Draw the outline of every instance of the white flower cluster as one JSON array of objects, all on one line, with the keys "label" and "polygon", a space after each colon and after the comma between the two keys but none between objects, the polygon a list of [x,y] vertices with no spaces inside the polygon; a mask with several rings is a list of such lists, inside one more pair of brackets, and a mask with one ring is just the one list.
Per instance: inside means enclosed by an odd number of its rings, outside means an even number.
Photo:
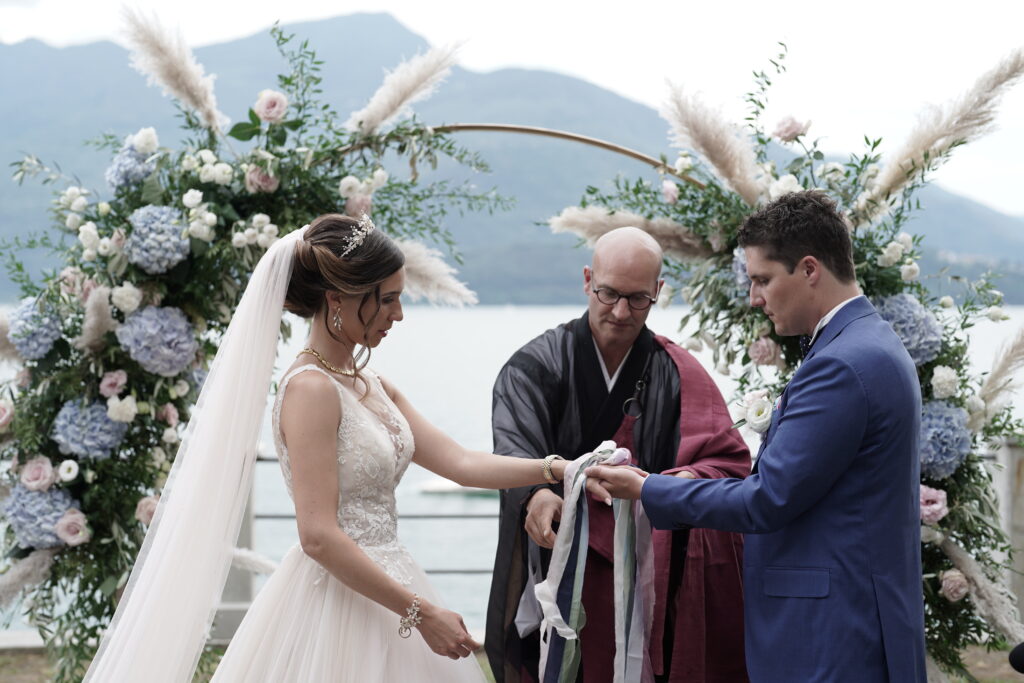
[{"label": "white flower cluster", "polygon": [[141,303],[143,297],[140,289],[130,282],[126,281],[119,286],[115,287],[111,290],[111,303],[126,315],[135,311]]},{"label": "white flower cluster", "polygon": [[959,379],[956,371],[952,368],[940,365],[934,368],[931,382],[934,398],[940,399],[950,398],[956,394],[959,384]]},{"label": "white flower cluster", "polygon": [[129,423],[133,421],[138,413],[138,406],[134,397],[130,395],[122,399],[116,396],[112,396],[107,399],[107,417],[116,422]]},{"label": "white flower cluster", "polygon": [[185,154],[181,161],[181,169],[187,172],[198,171],[200,182],[227,185],[231,183],[234,178],[234,169],[230,164],[218,161],[216,156],[210,149],[201,149],[195,155]]},{"label": "white flower cluster", "polygon": [[215,238],[214,228],[218,221],[217,215],[209,210],[207,205],[203,203],[203,192],[196,189],[189,189],[182,197],[182,203],[189,210],[188,214],[189,226],[187,232],[190,237],[209,243]]},{"label": "white flower cluster", "polygon": [[248,227],[245,222],[236,222],[236,227],[241,228],[232,234],[232,246],[239,249],[245,248],[252,245],[256,245],[263,249],[269,248],[278,238],[279,228],[271,222],[270,217],[262,213],[257,213],[250,217]]},{"label": "white flower cluster", "polygon": [[123,230],[117,230],[112,237],[100,237],[95,222],[89,221],[78,226],[78,239],[83,248],[82,260],[88,262],[95,261],[99,256],[108,257],[121,252],[125,242],[125,235]]},{"label": "white flower cluster", "polygon": [[894,241],[892,241],[884,247],[881,253],[876,259],[876,263],[881,267],[890,267],[896,265],[905,255],[913,250],[913,237],[906,233],[900,233]]},{"label": "white flower cluster", "polygon": [[787,174],[775,180],[769,185],[768,190],[769,199],[773,201],[787,194],[804,191],[804,189],[795,175]]}]

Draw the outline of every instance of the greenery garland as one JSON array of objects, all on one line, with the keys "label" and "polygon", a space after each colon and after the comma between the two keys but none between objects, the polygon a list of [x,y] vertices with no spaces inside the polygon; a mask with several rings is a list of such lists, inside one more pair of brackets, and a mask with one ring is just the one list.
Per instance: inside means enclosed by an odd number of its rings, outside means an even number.
[{"label": "greenery garland", "polygon": [[[35,551],[42,560],[55,553],[43,582],[22,589],[28,622],[38,628],[55,660],[56,681],[80,680],[115,609],[119,590],[125,585],[206,370],[256,262],[273,241],[328,211],[371,212],[378,226],[393,235],[427,237],[454,248],[442,221],[448,211],[503,209],[505,198],[444,180],[420,183],[417,165],[435,166],[444,156],[475,171],[487,171],[480,157],[411,117],[378,132],[349,131],[320,99],[320,63],[311,47],[275,27],[271,33],[291,70],[278,78],[279,91],[263,91],[244,121],[233,126],[226,137],[205,127],[202,116],[177,103],[186,137],[178,150],[160,146],[154,129],[144,129],[122,141],[109,135],[96,142],[115,157],[106,175],[114,194],[104,202],[31,156],[14,165],[16,181],[35,176],[60,186],[52,208],[58,237],[47,234],[7,244],[9,270],[26,297],[11,317],[7,336],[25,366],[17,378],[0,389],[1,475],[12,490],[0,504],[0,571],[9,570]],[[20,265],[18,249],[46,246],[62,256],[67,267],[36,282]],[[384,171],[385,162],[408,164],[409,177],[399,178]]]}]

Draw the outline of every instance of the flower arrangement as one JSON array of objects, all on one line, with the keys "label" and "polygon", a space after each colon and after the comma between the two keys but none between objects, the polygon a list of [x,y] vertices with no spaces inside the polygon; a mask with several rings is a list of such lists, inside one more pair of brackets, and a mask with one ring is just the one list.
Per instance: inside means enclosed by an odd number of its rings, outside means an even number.
[{"label": "flower arrangement", "polygon": [[[448,211],[501,209],[506,201],[492,192],[480,193],[468,184],[420,180],[418,166],[446,157],[480,172],[487,168],[477,156],[404,113],[409,103],[429,93],[445,76],[455,57],[452,49],[434,50],[397,69],[350,126],[319,99],[319,63],[312,49],[275,27],[271,32],[290,69],[273,88],[261,91],[244,119],[228,129],[216,105],[211,81],[180,40],[151,19],[129,11],[126,16],[135,66],[175,97],[186,133],[179,147],[164,147],[156,130],[145,127],[124,139],[104,137],[98,143],[111,151],[106,190],[82,189],[32,156],[15,165],[15,180],[38,176],[59,186],[52,210],[59,238],[47,234],[9,244],[9,269],[27,297],[0,327],[0,352],[24,366],[17,379],[0,388],[0,577],[0,610],[20,595],[30,624],[37,626],[56,660],[56,680],[79,681],[114,610],[146,531],[204,376],[250,273],[260,256],[279,238],[326,212],[371,213],[377,225],[398,238],[424,237],[453,246],[441,220]],[[474,299],[436,252],[418,244],[420,257],[409,257],[409,293],[461,304]],[[15,255],[19,247],[48,246],[65,255],[66,268],[37,282],[21,270]],[[411,170],[399,175],[385,171],[385,161]]]},{"label": "flower arrangement", "polygon": [[[959,653],[967,645],[1002,639],[1019,643],[1024,633],[1002,579],[1003,568],[995,558],[1008,549],[982,453],[1007,441],[1022,442],[1024,423],[1013,416],[1007,400],[1014,372],[1024,366],[1024,331],[1002,353],[987,376],[970,376],[966,357],[970,328],[978,319],[1004,320],[1000,295],[988,277],[973,283],[963,282],[958,304],[951,296],[936,297],[923,285],[918,260],[922,238],[903,231],[918,203],[915,194],[956,147],[978,137],[991,126],[999,97],[1024,74],[1024,51],[1015,52],[980,79],[965,95],[925,117],[902,149],[883,165],[877,139],[866,138],[866,150],[841,162],[828,160],[808,136],[812,124],[787,117],[769,135],[761,124],[771,79],[784,72],[785,45],[770,72],[755,72],[755,88],[744,97],[749,107],[746,130],[722,120],[716,110],[680,88],[673,89],[663,114],[671,126],[671,139],[680,151],[674,166],[663,156],[659,180],[617,178],[611,191],[588,187],[579,206],[570,206],[549,221],[553,231],[572,231],[590,242],[616,226],[633,225],[649,232],[665,249],[669,292],[660,303],[667,304],[677,291],[690,307],[679,327],[695,322],[696,332],[682,344],[693,351],[709,346],[718,370],[739,380],[739,413],[752,427],[767,428],[764,396],[779,395],[801,359],[797,338],[776,336],[764,312],[749,305],[749,280],[736,236],[741,220],[757,206],[789,192],[819,187],[835,199],[850,224],[858,284],[901,338],[918,368],[923,402],[920,443],[922,523],[926,524],[922,548],[927,647],[931,657],[946,670],[963,671]],[[787,159],[780,164],[770,160],[780,146]]]}]

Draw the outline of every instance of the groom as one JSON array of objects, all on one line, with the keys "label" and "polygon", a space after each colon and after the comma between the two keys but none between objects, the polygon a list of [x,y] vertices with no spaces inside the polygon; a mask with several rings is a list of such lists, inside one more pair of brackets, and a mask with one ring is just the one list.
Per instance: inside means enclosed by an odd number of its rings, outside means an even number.
[{"label": "groom", "polygon": [[812,346],[778,402],[750,478],[684,480],[655,474],[645,477],[628,468],[594,467],[590,484],[592,495],[640,499],[655,528],[705,527],[745,533],[744,584],[747,669],[752,681],[836,681],[910,683],[926,681],[920,551],[918,439],[921,401],[916,369],[899,338],[860,292],[855,279],[850,234],[833,201],[817,190],[785,195],[747,218],[738,236],[746,253],[751,305],[763,309],[781,336],[808,335]]}]

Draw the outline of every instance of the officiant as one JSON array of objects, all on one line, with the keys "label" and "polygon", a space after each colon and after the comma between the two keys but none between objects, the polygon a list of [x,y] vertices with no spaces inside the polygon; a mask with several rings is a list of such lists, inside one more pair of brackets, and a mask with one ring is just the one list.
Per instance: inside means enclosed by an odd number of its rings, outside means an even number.
[{"label": "officiant", "polygon": [[[750,456],[712,379],[688,352],[645,327],[646,318],[661,289],[662,249],[652,237],[635,227],[613,229],[595,242],[592,266],[582,270],[588,307],[583,316],[547,331],[518,350],[501,370],[494,387],[492,421],[495,454],[538,459],[554,453],[573,460],[609,438],[632,451],[634,464],[647,471],[692,478],[744,477],[750,472]],[[646,650],[658,682],[745,681],[742,631],[742,538],[737,534],[703,529],[653,532],[655,583],[654,619]],[[496,682],[538,681],[540,612],[533,597],[533,585],[544,579],[563,499],[560,483],[502,491],[499,537],[487,616],[486,649]],[[582,598],[586,622],[580,633],[581,667],[577,680],[592,683],[611,681],[615,650],[612,552],[614,521],[610,508],[592,498],[588,500],[590,529]]]}]

